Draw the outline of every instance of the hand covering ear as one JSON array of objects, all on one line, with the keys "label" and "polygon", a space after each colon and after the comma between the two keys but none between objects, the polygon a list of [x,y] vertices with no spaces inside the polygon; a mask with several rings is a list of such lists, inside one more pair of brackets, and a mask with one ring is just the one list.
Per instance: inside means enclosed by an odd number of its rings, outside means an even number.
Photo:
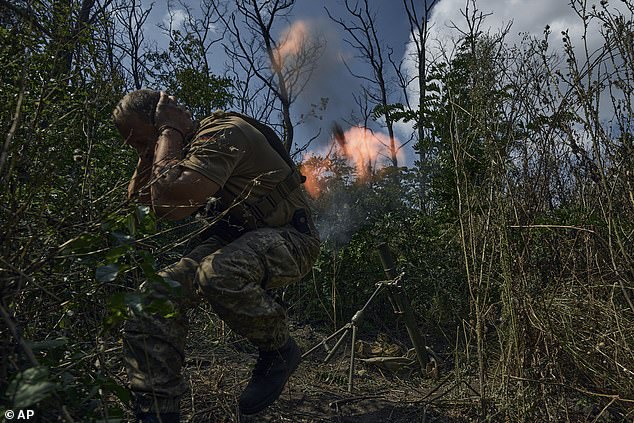
[{"label": "hand covering ear", "polygon": [[159,133],[166,129],[173,129],[181,134],[184,139],[190,137],[193,133],[195,129],[195,124],[189,111],[184,106],[178,105],[176,101],[164,92],[161,92],[159,102],[158,102],[155,114],[155,127],[158,129]]}]

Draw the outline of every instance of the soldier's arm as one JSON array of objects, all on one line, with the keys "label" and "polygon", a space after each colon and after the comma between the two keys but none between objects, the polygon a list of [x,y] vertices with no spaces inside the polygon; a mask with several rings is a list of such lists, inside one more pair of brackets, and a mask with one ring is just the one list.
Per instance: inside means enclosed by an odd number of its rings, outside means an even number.
[{"label": "soldier's arm", "polygon": [[207,199],[215,194],[220,188],[218,184],[205,177],[196,171],[182,167],[178,164],[183,158],[183,135],[175,129],[168,128],[161,131],[157,142],[152,170],[154,180],[151,185],[151,196],[153,208],[158,216],[171,220],[179,220],[192,214],[205,203]]},{"label": "soldier's arm", "polygon": [[134,199],[142,204],[149,205],[151,204],[151,199],[149,186],[149,182],[152,174],[153,156],[153,151],[140,154],[137,166],[128,186],[128,198],[132,200]]}]

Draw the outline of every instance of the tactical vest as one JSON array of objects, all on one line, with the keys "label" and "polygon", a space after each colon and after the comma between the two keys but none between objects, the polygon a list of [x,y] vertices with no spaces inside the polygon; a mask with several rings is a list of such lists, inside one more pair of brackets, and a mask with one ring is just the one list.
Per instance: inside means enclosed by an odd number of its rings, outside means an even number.
[{"label": "tactical vest", "polygon": [[[249,203],[237,193],[232,192],[225,187],[215,194],[215,200],[211,202],[202,210],[202,214],[208,216],[216,216],[220,214],[224,217],[209,230],[214,234],[219,235],[225,239],[232,240],[240,236],[244,232],[265,226],[266,219],[277,207],[285,199],[307,179],[300,173],[281,140],[273,129],[257,120],[237,112],[222,112],[226,116],[238,117],[253,127],[264,136],[269,144],[287,164],[289,168],[289,172],[285,179],[278,183],[271,191],[254,203]],[[196,136],[199,137],[216,132],[214,121],[218,115],[213,115],[202,120]],[[304,210],[303,219],[309,219]],[[295,215],[292,222],[296,227]]]}]

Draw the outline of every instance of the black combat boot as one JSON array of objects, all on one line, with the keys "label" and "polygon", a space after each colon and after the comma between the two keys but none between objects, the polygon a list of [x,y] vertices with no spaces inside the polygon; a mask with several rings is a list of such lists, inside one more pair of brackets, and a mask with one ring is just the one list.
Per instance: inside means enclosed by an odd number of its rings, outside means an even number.
[{"label": "black combat boot", "polygon": [[285,345],[278,350],[270,351],[259,351],[259,357],[253,370],[251,379],[239,399],[239,407],[241,412],[246,415],[254,414],[262,410],[272,404],[280,395],[289,377],[297,368],[301,359],[301,351],[293,339],[289,338]]}]

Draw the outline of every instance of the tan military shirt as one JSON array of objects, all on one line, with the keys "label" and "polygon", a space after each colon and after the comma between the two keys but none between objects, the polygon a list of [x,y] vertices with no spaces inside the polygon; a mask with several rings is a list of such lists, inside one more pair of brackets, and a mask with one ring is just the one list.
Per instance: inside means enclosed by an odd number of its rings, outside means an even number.
[{"label": "tan military shirt", "polygon": [[[259,131],[237,116],[230,116],[220,111],[213,114],[212,126],[215,130],[210,134],[206,133],[201,137],[196,134],[181,165],[201,174],[237,196],[243,196],[248,203],[255,203],[271,191],[288,176],[291,170],[285,161],[269,144],[265,137]],[[297,188],[265,219],[268,226],[281,226],[291,222],[294,211],[302,207],[310,214],[309,208],[301,188]]]}]

